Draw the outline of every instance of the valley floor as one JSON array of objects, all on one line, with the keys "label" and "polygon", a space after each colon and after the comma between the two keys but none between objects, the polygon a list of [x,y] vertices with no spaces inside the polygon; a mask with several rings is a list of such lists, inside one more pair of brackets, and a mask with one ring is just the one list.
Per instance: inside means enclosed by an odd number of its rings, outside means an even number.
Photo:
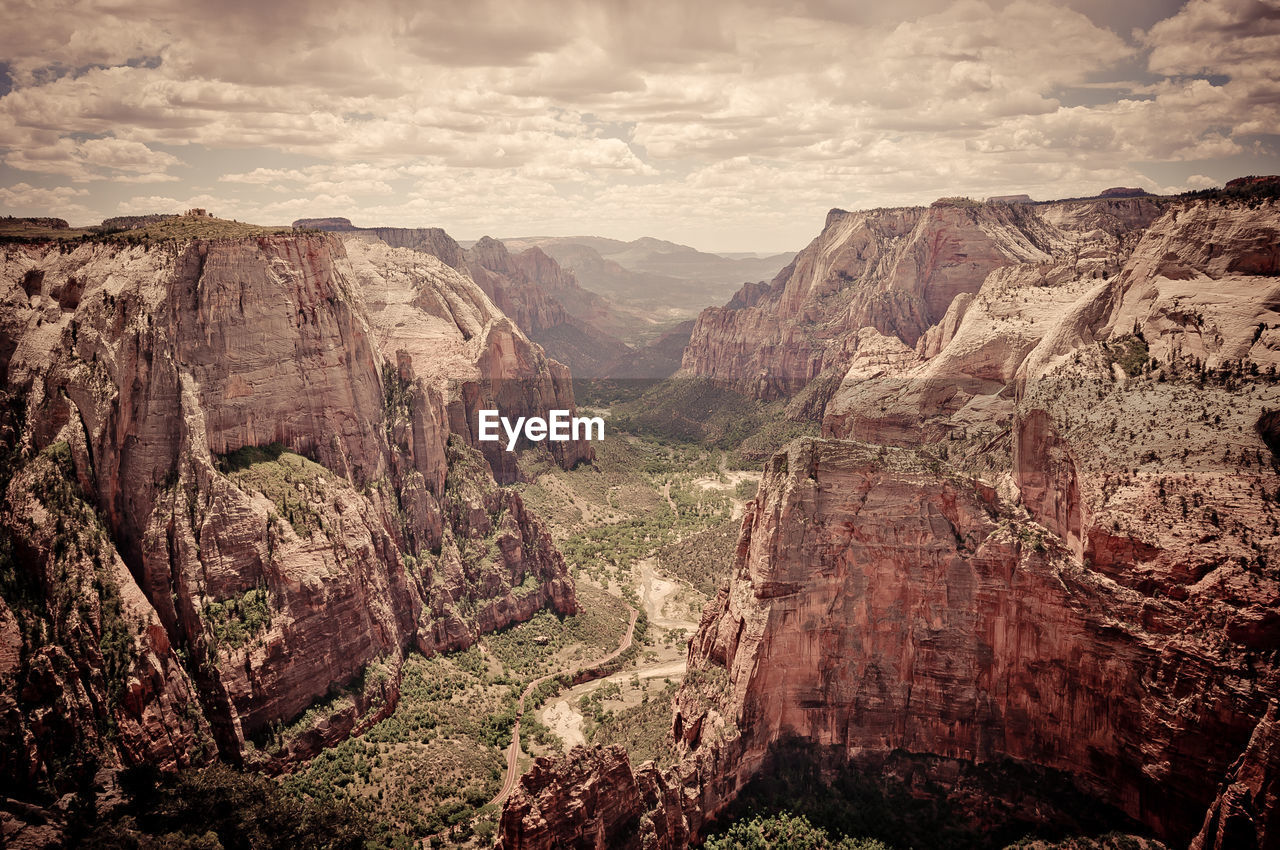
[{"label": "valley floor", "polygon": [[[533,452],[520,460],[529,483],[518,485],[525,502],[547,522],[574,575],[581,613],[564,619],[544,610],[527,622],[488,636],[466,651],[428,658],[414,654],[406,664],[400,700],[394,712],[362,735],[327,750],[281,781],[284,789],[307,801],[355,806],[375,827],[374,846],[488,846],[494,834],[502,793],[538,756],[560,755],[578,744],[622,743],[637,763],[651,758],[668,762],[671,700],[685,670],[686,645],[708,596],[727,576],[744,500],[754,495],[759,471],[731,469],[726,452],[615,433],[599,445],[596,463],[565,471]],[[601,670],[592,668],[624,644],[633,611],[637,617],[633,644]],[[515,775],[507,782],[507,759],[518,718],[519,748]],[[565,679],[587,669],[598,677],[575,685]],[[524,715],[519,715],[520,696],[528,691]]]}]

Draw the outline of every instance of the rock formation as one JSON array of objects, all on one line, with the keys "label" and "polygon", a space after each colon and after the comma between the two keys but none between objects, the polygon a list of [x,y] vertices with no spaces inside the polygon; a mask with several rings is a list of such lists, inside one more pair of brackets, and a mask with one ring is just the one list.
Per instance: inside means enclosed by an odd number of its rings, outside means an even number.
[{"label": "rock formation", "polygon": [[[705,367],[762,395],[787,391],[789,373],[810,379],[842,364],[846,372],[827,406],[823,440],[802,439],[774,457],[743,523],[733,577],[706,611],[690,647],[688,676],[674,703],[672,733],[684,756],[670,772],[615,764],[616,754],[577,755],[578,768],[544,763],[510,798],[502,820],[502,847],[609,846],[608,818],[566,817],[561,807],[628,813],[644,800],[631,824],[651,847],[682,847],[705,831],[788,740],[804,741],[826,760],[887,782],[961,795],[973,829],[1001,823],[1070,827],[1082,814],[1041,789],[1069,787],[1174,845],[1276,847],[1276,707],[1280,694],[1280,559],[1278,366],[1280,209],[1274,200],[1224,195],[1192,200],[1117,199],[981,210],[963,207],[834,215],[826,231],[767,292],[745,289],[734,310],[707,311],[685,361],[694,366],[732,338],[711,328],[765,328],[779,344]],[[842,290],[822,266],[858,268],[888,299]],[[788,349],[801,317],[825,298],[844,300],[827,325],[810,313],[808,348]],[[1046,779],[1025,784],[1018,801],[989,786],[1002,769]],[[977,280],[963,278],[957,252],[985,256]],[[869,236],[874,229],[916,245],[907,265],[903,245]],[[765,364],[792,363],[796,371],[760,379]]]},{"label": "rock formation", "polygon": [[538,246],[576,276],[582,286],[604,296],[617,307],[629,308],[645,316],[660,315],[663,319],[694,317],[709,304],[721,303],[745,282],[772,278],[794,258],[794,253],[769,256],[712,254],[671,242],[646,237],[627,242],[599,237],[527,237],[503,240],[512,251]]},{"label": "rock formation", "polygon": [[843,376],[856,350],[858,331],[868,326],[913,348],[929,329],[942,321],[959,295],[976,294],[991,271],[1008,266],[1028,267],[1060,260],[1082,261],[1099,274],[1114,270],[1117,264],[1092,263],[1092,253],[1109,246],[1113,256],[1124,232],[1147,225],[1160,211],[1152,200],[1099,201],[1040,205],[943,200],[927,208],[882,209],[863,212],[830,211],[823,232],[766,288],[750,284],[725,307],[705,310],[699,317],[684,356],[683,372],[722,381],[746,395],[767,400],[792,395],[821,375]]},{"label": "rock formation", "polygon": [[[491,405],[518,416],[574,407],[567,369],[546,358],[468,277],[423,254],[321,234],[190,240],[129,247],[112,241],[7,245],[0,259],[0,344],[7,376],[1,445],[7,494],[0,516],[0,731],[0,788],[5,796],[64,792],[91,778],[96,767],[148,763],[164,768],[221,758],[280,770],[374,721],[395,707],[401,661],[410,645],[428,653],[469,646],[479,634],[528,617],[545,605],[565,614],[577,609],[573,586],[547,532],[515,493],[493,483],[516,474],[509,454],[476,451],[476,408]],[[311,706],[320,720],[264,750],[260,745]],[[556,451],[566,467],[589,456],[589,446],[567,443]]]},{"label": "rock formation", "polygon": [[466,250],[440,228],[357,228],[344,218],[319,219],[301,219],[293,223],[294,228],[314,228],[346,234],[349,241],[376,239],[394,248],[404,248],[433,256],[448,266],[472,278],[503,313],[532,340],[540,344],[552,358],[568,366],[577,377],[603,376],[610,364],[627,356],[630,348],[601,328],[613,324],[610,305],[601,297],[580,287],[573,276],[535,246],[513,255],[503,243],[486,236]]}]

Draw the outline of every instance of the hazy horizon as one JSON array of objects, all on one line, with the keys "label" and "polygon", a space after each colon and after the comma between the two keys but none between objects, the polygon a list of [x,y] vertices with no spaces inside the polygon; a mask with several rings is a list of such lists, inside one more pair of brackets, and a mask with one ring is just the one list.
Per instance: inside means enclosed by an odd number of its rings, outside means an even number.
[{"label": "hazy horizon", "polygon": [[1238,175],[1280,173],[1280,0],[1163,0],[1119,5],[1095,0],[905,0],[890,6],[822,0],[761,0],[747,3],[485,2],[465,6],[385,0],[321,11],[305,4],[229,2],[193,7],[167,1],[42,3],[4,1],[9,27],[0,38],[0,214],[58,216],[80,226],[113,216],[206,207],[216,215],[264,224],[286,224],[299,217],[345,216],[360,226],[439,226],[461,241],[506,233],[663,239],[719,253],[796,251],[814,238],[828,210],[927,204],[941,196],[1027,194],[1038,200],[1093,194],[1116,185],[1163,193],[1219,185]]}]

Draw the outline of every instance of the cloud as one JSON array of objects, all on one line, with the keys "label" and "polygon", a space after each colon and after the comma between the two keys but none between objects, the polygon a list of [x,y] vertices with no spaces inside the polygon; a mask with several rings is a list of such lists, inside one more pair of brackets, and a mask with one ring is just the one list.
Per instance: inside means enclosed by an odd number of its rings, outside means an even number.
[{"label": "cloud", "polygon": [[62,186],[50,188],[33,186],[26,183],[19,183],[9,187],[0,187],[0,208],[7,214],[23,216],[51,216],[75,219],[74,223],[82,223],[89,215],[89,209],[80,201],[90,195],[86,189]]},{"label": "cloud", "polygon": [[167,168],[181,163],[174,155],[156,151],[139,142],[107,137],[77,141],[63,136],[49,145],[11,151],[3,158],[6,165],[21,170],[61,175],[80,182],[110,177],[135,182],[165,182],[179,179],[165,173]]},{"label": "cloud", "polygon": [[1209,75],[1226,78],[1219,88],[1222,102],[1213,116],[1232,133],[1237,135],[1280,134],[1280,0],[1191,0],[1178,14],[1159,22],[1143,35],[1143,42],[1151,48],[1147,67],[1154,73],[1170,77]]},{"label": "cloud", "polygon": [[1275,71],[1280,65],[1280,3],[1275,0],[1190,0],[1178,14],[1157,23],[1144,35],[1144,42],[1152,48],[1147,65],[1152,72],[1163,75],[1226,74],[1235,77],[1275,77]]},{"label": "cloud", "polygon": [[1195,190],[1213,188],[1219,186],[1220,182],[1211,177],[1200,174],[1195,174],[1188,177],[1185,181],[1185,188]]},{"label": "cloud", "polygon": [[13,186],[5,188],[0,188],[0,202],[7,206],[20,207],[38,206],[44,204],[53,205],[66,203],[72,199],[88,195],[87,190],[68,187],[45,188],[35,187],[25,183],[19,183]]},{"label": "cloud", "polygon": [[[11,26],[0,38],[14,85],[0,100],[0,155],[9,167],[90,189],[83,201],[101,215],[164,200],[280,222],[311,204],[341,206],[361,220],[495,230],[648,227],[723,234],[716,242],[758,246],[760,237],[801,241],[828,206],[891,205],[955,194],[1077,194],[1120,183],[1154,186],[1142,163],[1186,163],[1184,174],[1225,173],[1214,165],[1245,152],[1271,162],[1280,125],[1280,0],[1193,0],[1169,15],[1169,0],[1116,10],[1099,0],[907,0],[877,5],[826,0],[647,0],[491,0],[463,5],[436,0],[367,0],[318,12],[301,0],[184,5],[173,0],[59,0],[52,6],[10,2]],[[123,202],[112,185],[165,183],[164,196],[141,195]]]}]

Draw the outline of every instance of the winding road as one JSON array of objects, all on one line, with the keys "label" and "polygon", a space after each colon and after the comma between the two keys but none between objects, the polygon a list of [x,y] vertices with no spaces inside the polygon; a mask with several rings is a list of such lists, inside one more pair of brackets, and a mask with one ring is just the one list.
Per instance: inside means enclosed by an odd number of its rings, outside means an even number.
[{"label": "winding road", "polygon": [[563,675],[572,676],[584,669],[603,666],[614,660],[632,646],[634,630],[639,614],[639,609],[628,606],[631,611],[630,621],[626,632],[617,649],[602,658],[580,664],[573,667],[547,674],[530,682],[520,696],[518,710],[512,732],[512,741],[507,752],[507,765],[506,774],[502,787],[491,803],[495,804],[500,803],[511,793],[518,778],[518,762],[521,751],[520,740],[520,720],[525,712],[525,702],[536,687],[553,678]]}]

